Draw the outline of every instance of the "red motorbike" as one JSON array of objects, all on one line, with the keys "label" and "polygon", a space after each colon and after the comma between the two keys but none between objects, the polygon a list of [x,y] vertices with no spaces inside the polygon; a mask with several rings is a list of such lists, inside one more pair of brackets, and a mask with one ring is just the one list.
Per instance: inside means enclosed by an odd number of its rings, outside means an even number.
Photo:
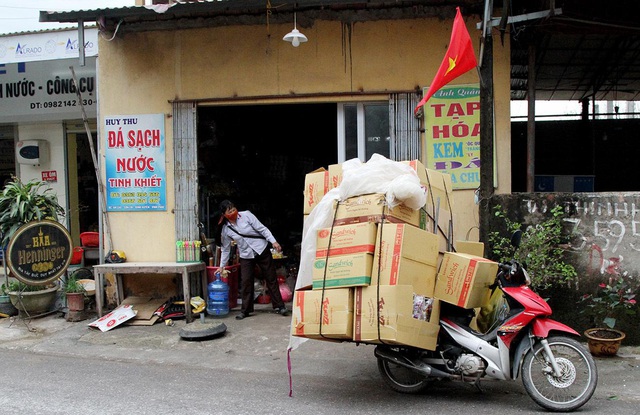
[{"label": "red motorbike", "polygon": [[[588,402],[596,388],[598,376],[596,365],[591,355],[578,340],[579,333],[567,326],[548,317],[553,313],[547,302],[529,288],[530,279],[525,269],[516,262],[500,264],[493,289],[502,289],[504,300],[492,326],[486,333],[480,333],[469,327],[474,314],[473,310],[464,309],[442,302],[440,322],[441,327],[437,349],[432,351],[403,346],[387,345],[377,345],[375,351],[379,370],[384,380],[393,390],[403,393],[418,393],[428,388],[433,380],[444,379],[459,380],[478,384],[482,379],[515,380],[521,376],[525,390],[538,405],[550,411],[573,411]],[[515,246],[519,245],[521,233],[516,233],[511,241]]]}]

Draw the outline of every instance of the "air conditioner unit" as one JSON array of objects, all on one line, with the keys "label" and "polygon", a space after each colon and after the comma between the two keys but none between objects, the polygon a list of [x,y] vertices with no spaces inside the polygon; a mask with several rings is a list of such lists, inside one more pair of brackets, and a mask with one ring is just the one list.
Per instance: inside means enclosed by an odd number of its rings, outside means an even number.
[{"label": "air conditioner unit", "polygon": [[26,141],[18,141],[16,148],[16,160],[18,164],[39,165],[48,162],[49,158],[49,143],[44,140],[30,140]]}]

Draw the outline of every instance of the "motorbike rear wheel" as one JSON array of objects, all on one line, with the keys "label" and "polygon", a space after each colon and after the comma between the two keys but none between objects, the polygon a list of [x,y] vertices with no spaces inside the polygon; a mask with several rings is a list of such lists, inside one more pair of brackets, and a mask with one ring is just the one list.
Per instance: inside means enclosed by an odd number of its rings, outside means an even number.
[{"label": "motorbike rear wheel", "polygon": [[426,390],[431,384],[434,381],[404,366],[393,363],[386,359],[378,358],[378,369],[383,379],[388,386],[396,392],[408,394],[417,394]]},{"label": "motorbike rear wheel", "polygon": [[524,357],[522,369],[522,378],[525,389],[532,399],[540,406],[551,411],[573,411],[588,402],[596,388],[598,376],[595,361],[588,351],[576,340],[562,336],[554,336],[547,339],[556,363],[559,367],[561,372],[560,376],[555,376],[548,357],[541,343],[537,343]]}]

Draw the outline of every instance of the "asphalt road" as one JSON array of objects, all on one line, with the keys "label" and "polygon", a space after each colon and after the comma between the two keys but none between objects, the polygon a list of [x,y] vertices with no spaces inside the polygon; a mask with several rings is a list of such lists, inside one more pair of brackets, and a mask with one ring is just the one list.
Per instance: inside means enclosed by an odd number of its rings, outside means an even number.
[{"label": "asphalt road", "polygon": [[[87,327],[87,322],[72,323],[55,316],[24,322],[0,321],[0,360],[5,381],[0,396],[0,413],[5,414],[166,414],[405,414],[484,414],[509,413],[526,414],[545,413],[527,395],[520,380],[513,382],[486,381],[482,383],[482,392],[472,385],[448,381],[436,382],[431,390],[421,395],[411,396],[395,393],[386,386],[378,373],[372,346],[309,340],[291,353],[291,397],[287,353],[290,319],[264,311],[242,321],[237,321],[231,316],[215,321],[225,323],[227,330],[223,337],[204,341],[183,341],[178,334],[185,323],[179,320],[173,327],[158,323],[153,326],[123,326],[104,333]],[[631,348],[625,348],[617,358],[596,358],[601,378],[595,395],[578,413],[601,414],[605,413],[637,414],[640,401],[640,361]]]}]

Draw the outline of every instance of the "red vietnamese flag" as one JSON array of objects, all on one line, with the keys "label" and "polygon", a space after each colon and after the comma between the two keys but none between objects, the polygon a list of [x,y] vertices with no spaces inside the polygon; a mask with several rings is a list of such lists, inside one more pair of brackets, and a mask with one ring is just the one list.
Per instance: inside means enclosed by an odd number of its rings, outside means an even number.
[{"label": "red vietnamese flag", "polygon": [[456,78],[477,66],[477,61],[473,49],[470,37],[461,15],[459,7],[457,7],[456,18],[455,16],[449,47],[439,69],[426,94],[416,107],[413,113],[417,113],[419,110],[436,91]]}]

